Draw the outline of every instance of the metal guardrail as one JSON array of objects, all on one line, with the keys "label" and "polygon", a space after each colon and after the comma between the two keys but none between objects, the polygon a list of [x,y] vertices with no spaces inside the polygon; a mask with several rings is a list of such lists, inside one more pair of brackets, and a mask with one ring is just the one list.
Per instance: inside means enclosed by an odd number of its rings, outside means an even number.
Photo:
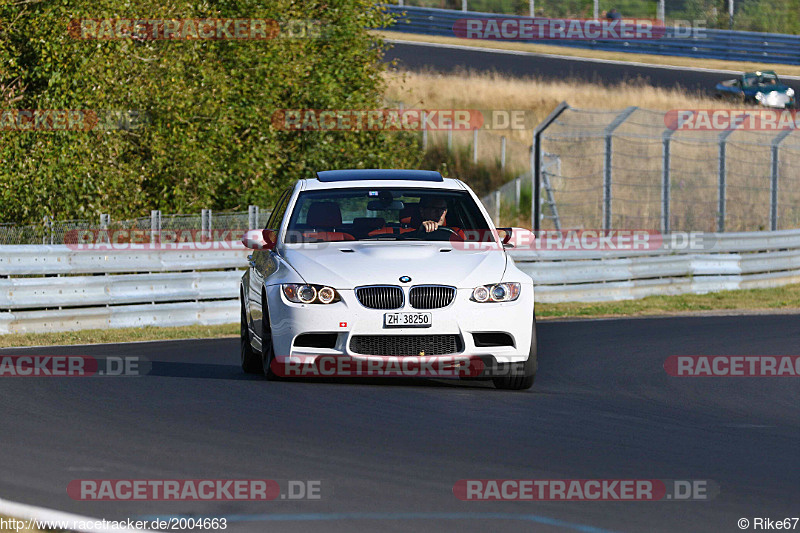
[{"label": "metal guardrail", "polygon": [[[522,42],[541,42],[559,46],[609,51],[743,61],[756,61],[781,64],[797,64],[800,60],[800,36],[754,32],[706,29],[694,36],[683,36],[668,25],[662,38],[649,40],[604,40],[570,41],[560,40],[532,41],[518,40]],[[391,5],[384,6],[398,21],[388,30],[401,32],[454,37],[453,25],[457,20],[467,18],[526,18],[515,15],[502,15],[487,13]]]},{"label": "metal guardrail", "polygon": [[[77,251],[65,245],[0,246],[0,333],[55,331],[86,329],[235,323],[239,317],[238,284],[248,251],[238,243],[230,243],[231,250],[187,251]],[[678,250],[669,246],[653,250],[574,251],[552,250],[510,251],[518,266],[535,279],[538,302],[605,301],[641,298],[649,295],[693,293],[775,286],[800,282],[800,229],[772,232],[700,234],[706,247],[701,251]]]},{"label": "metal guardrail", "polygon": [[58,331],[153,326],[177,326],[197,324],[220,324],[236,322],[239,317],[238,283],[249,252],[238,242],[207,243],[216,249],[200,250],[173,249],[159,250],[77,250],[71,245],[28,245],[0,246],[0,333]]}]

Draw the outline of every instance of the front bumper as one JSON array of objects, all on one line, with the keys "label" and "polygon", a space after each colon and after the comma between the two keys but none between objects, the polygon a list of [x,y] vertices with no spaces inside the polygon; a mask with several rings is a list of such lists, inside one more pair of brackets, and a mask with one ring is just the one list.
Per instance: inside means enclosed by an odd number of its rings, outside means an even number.
[{"label": "front bumper", "polygon": [[[516,301],[499,303],[479,303],[471,301],[472,289],[458,289],[453,302],[445,308],[426,310],[413,309],[408,304],[408,297],[403,308],[388,311],[363,307],[356,297],[354,290],[338,290],[342,301],[329,305],[292,303],[285,299],[279,285],[266,287],[273,341],[276,357],[303,356],[307,359],[319,356],[347,356],[356,360],[369,360],[373,356],[352,351],[351,341],[354,335],[375,336],[398,335],[457,335],[460,339],[459,349],[455,353],[437,356],[443,358],[455,356],[470,357],[491,356],[498,364],[526,361],[530,350],[534,303],[533,285],[522,285],[520,297]],[[425,328],[410,327],[402,328],[387,328],[383,326],[385,312],[431,312],[432,326]],[[336,340],[333,348],[317,348],[296,346],[298,335],[310,333],[336,334]],[[476,346],[473,333],[506,333],[511,341],[509,346]]]}]

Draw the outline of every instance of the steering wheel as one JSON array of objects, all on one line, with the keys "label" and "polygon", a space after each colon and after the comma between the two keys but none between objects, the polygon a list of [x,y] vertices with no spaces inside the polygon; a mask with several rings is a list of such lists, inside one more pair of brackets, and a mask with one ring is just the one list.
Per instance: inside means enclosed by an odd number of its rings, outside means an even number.
[{"label": "steering wheel", "polygon": [[454,235],[458,236],[458,233],[452,229],[448,227],[440,225],[437,229],[438,230],[445,230],[453,234]]}]

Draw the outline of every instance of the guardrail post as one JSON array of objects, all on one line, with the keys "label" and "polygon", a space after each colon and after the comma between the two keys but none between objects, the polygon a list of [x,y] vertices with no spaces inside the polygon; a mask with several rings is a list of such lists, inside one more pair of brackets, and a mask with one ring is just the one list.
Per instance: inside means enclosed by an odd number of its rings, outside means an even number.
[{"label": "guardrail post", "polygon": [[505,136],[501,136],[501,170],[504,170],[506,165],[506,138]]},{"label": "guardrail post", "polygon": [[776,136],[771,142],[771,185],[770,189],[771,195],[770,222],[770,227],[772,231],[776,231],[778,227],[778,205],[779,183],[779,144],[794,130],[790,129],[786,129]]},{"label": "guardrail post", "polygon": [[535,15],[535,0],[529,0],[529,15],[532,19]]},{"label": "guardrail post", "polygon": [[542,166],[541,136],[544,132],[565,110],[569,109],[569,105],[565,102],[561,102],[533,131],[533,139],[530,156],[531,176],[532,181],[531,220],[533,230],[537,232],[540,228],[541,215],[540,192],[541,188]]},{"label": "guardrail post", "polygon": [[474,127],[473,132],[473,163],[476,164],[478,163],[478,129]]},{"label": "guardrail post", "polygon": [[521,183],[522,179],[523,178],[519,177],[515,180],[515,203],[516,209],[518,212],[520,207],[521,189]]},{"label": "guardrail post", "polygon": [[603,204],[603,230],[607,231],[611,229],[612,223],[612,164],[613,132],[638,108],[635,106],[630,106],[623,111],[605,128],[604,133],[605,138],[604,147],[604,165]]},{"label": "guardrail post", "polygon": [[498,188],[495,192],[495,224],[498,225],[500,224],[501,190]]},{"label": "guardrail post", "polygon": [[462,11],[466,12],[467,10],[468,12],[468,5],[467,7],[468,0],[462,0]]},{"label": "guardrail post", "polygon": [[150,243],[153,244],[157,243],[161,239],[159,239],[161,232],[161,210],[151,210],[150,225]]}]

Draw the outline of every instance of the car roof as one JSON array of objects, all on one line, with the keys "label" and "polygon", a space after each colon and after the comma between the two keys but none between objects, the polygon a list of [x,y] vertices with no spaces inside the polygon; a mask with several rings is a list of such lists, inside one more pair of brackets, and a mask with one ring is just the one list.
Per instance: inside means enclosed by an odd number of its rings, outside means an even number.
[{"label": "car roof", "polygon": [[333,170],[317,172],[317,177],[319,181],[325,182],[348,181],[377,180],[404,180],[438,182],[442,182],[443,178],[439,172],[422,170],[384,169],[352,169],[350,170]]},{"label": "car roof", "polygon": [[442,177],[440,173],[433,171],[386,169],[358,169],[352,170],[319,171],[316,179],[305,179],[299,180],[303,190],[317,190],[337,188],[362,188],[366,187],[387,188],[406,188],[410,187],[461,190],[465,188],[460,180]]}]

